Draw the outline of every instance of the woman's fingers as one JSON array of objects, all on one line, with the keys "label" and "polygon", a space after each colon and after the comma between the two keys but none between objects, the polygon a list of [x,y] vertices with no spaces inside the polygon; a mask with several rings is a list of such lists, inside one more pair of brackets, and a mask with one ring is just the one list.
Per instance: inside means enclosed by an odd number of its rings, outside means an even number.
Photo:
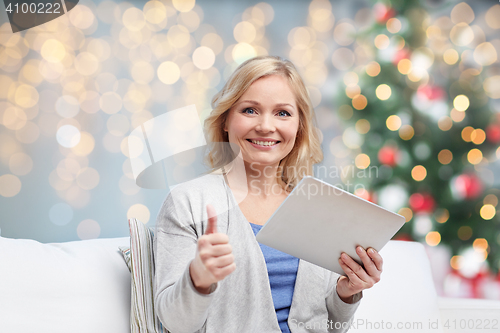
[{"label": "woman's fingers", "polygon": [[[375,263],[368,254],[361,246],[357,246],[356,251],[358,255],[361,259],[363,263],[366,272],[377,282],[378,282],[380,275],[380,271],[382,270],[379,270]],[[370,250],[374,250],[372,249],[370,248]]]},{"label": "woman's fingers", "polygon": [[236,268],[236,264],[234,262],[222,268],[220,268],[217,274],[219,279],[225,278],[227,276],[233,272]]},{"label": "woman's fingers", "polygon": [[341,259],[353,272],[356,276],[358,276],[360,280],[367,282],[371,279],[370,278],[364,268],[356,262],[349,256],[345,253],[341,253]]},{"label": "woman's fingers", "polygon": [[207,228],[205,234],[210,234],[217,233],[217,217],[215,209],[212,204],[207,204],[206,208],[208,217]]},{"label": "woman's fingers", "polygon": [[358,285],[362,283],[361,279],[357,276],[349,266],[345,264],[345,263],[340,257],[339,259],[339,263],[344,271],[348,277],[349,278],[349,282],[354,285]]},{"label": "woman's fingers", "polygon": [[373,261],[376,266],[378,271],[382,272],[383,263],[383,259],[382,258],[378,252],[372,248],[369,248],[367,252],[370,257]]},{"label": "woman's fingers", "polygon": [[199,239],[203,239],[207,241],[211,245],[221,244],[225,244],[229,243],[229,238],[227,234],[221,233],[215,233],[213,234],[206,234],[200,237]]},{"label": "woman's fingers", "polygon": [[232,253],[232,246],[229,244],[217,244],[210,247],[200,250],[200,254],[203,258],[203,256],[207,257],[217,257]]},{"label": "woman's fingers", "polygon": [[[344,279],[341,281],[342,285],[340,290],[342,294],[353,294],[368,288],[370,288],[376,283],[380,281],[380,276],[382,269],[382,258],[374,249],[370,248],[366,252],[361,246],[357,246],[356,251],[363,263],[364,267],[359,264],[353,259],[345,253],[342,253],[339,259],[339,264],[346,274],[348,280]],[[339,280],[338,282],[337,289],[339,286]]]},{"label": "woman's fingers", "polygon": [[208,262],[207,261],[207,265],[217,269],[223,268],[233,263],[234,261],[234,255],[232,253],[213,258]]}]

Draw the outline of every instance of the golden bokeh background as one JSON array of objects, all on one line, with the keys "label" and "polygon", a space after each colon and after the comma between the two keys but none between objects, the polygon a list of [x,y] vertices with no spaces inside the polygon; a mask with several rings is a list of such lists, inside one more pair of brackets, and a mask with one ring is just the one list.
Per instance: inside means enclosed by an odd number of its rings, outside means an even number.
[{"label": "golden bokeh background", "polygon": [[[140,189],[135,183],[131,168],[127,137],[132,130],[147,121],[168,111],[192,104],[196,105],[201,121],[209,114],[211,98],[240,63],[257,55],[279,55],[291,60],[302,75],[315,108],[325,157],[323,165],[369,167],[370,159],[367,154],[350,152],[359,149],[371,125],[367,120],[359,120],[354,127],[342,129],[341,120],[350,118],[354,110],[364,110],[368,100],[360,88],[356,69],[365,65],[367,75],[375,77],[381,72],[380,64],[373,60],[373,50],[403,49],[405,41],[396,35],[380,34],[371,41],[357,38],[355,34],[373,23],[372,3],[368,1],[339,2],[322,0],[283,2],[167,0],[120,2],[119,1],[82,1],[65,15],[40,26],[13,34],[5,16],[0,27],[0,188],[1,232],[4,237],[27,238],[48,242],[128,235],[127,218],[134,217],[151,226],[168,191]],[[411,86],[425,82],[436,56],[441,57],[448,66],[461,61],[473,61],[482,66],[499,63],[500,45],[500,5],[493,2],[441,1],[449,4],[440,11],[426,13],[425,30],[433,49],[425,46],[414,52],[412,58],[399,61],[397,68]],[[455,122],[460,122],[469,106],[468,96],[460,95],[453,100],[454,112],[439,120],[439,128],[445,132]],[[402,140],[411,140],[416,130],[397,115],[386,118],[387,129],[398,132]],[[496,72],[483,81],[484,90],[490,99],[500,100],[500,74]],[[480,144],[486,139],[482,129],[466,128],[462,133],[463,140]],[[408,22],[395,17],[387,21],[387,31],[394,34],[408,27]],[[381,82],[373,93],[382,101],[389,100],[394,93],[390,86]],[[346,85],[345,94],[352,99],[352,105],[335,105],[335,99],[342,83]],[[427,171],[421,164],[410,170],[416,182],[425,179]],[[471,164],[480,163],[483,158],[480,150],[472,148],[466,157]],[[497,201],[485,204],[481,209],[481,216],[492,219]],[[450,150],[442,150],[438,157],[441,164],[448,164],[454,158]],[[428,233],[425,239],[430,246],[440,243],[440,233]],[[473,49],[459,54],[448,41],[458,46],[477,45]],[[411,219],[411,210],[398,212]],[[458,236],[466,237],[470,232],[464,228]],[[461,75],[478,75],[471,71]]]}]

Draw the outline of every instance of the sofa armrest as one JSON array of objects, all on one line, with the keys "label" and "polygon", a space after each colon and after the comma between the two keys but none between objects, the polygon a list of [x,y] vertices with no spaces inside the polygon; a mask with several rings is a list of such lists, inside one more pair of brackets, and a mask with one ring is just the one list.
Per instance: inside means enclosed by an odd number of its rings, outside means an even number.
[{"label": "sofa armrest", "polygon": [[85,240],[60,243],[42,243],[28,239],[13,239],[0,237],[0,333],[19,333],[31,332],[42,333],[130,333],[131,285],[130,273],[118,247],[130,245],[130,237]]},{"label": "sofa armrest", "polygon": [[429,262],[424,246],[416,242],[394,241],[390,240],[379,253],[384,260],[381,281],[371,288],[363,291],[363,297],[354,317],[353,325],[348,333],[377,333],[382,332],[403,333],[442,333],[443,331],[439,325],[439,321],[441,317]]},{"label": "sofa armrest", "polygon": [[438,301],[444,332],[453,333],[500,332],[500,301],[480,299],[448,298],[439,296]]}]

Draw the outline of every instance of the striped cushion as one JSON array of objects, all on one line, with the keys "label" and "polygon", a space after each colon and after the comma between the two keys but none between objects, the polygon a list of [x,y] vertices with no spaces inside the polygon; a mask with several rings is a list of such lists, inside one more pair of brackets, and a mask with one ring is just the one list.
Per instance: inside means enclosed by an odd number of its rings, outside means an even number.
[{"label": "striped cushion", "polygon": [[132,270],[131,265],[130,250],[130,246],[119,246],[119,249],[122,254],[123,257],[126,263],[129,270],[130,271]]},{"label": "striped cushion", "polygon": [[130,315],[131,333],[168,333],[156,315],[153,302],[154,264],[153,244],[154,234],[153,229],[148,227],[136,219],[129,219],[130,239],[130,248],[120,247],[120,250],[131,272],[131,310]]}]

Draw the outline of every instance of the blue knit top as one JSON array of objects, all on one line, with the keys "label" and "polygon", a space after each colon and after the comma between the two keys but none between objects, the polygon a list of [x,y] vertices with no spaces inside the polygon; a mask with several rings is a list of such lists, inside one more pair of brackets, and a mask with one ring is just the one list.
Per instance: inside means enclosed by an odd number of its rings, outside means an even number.
[{"label": "blue knit top", "polygon": [[[299,261],[299,259],[283,252],[259,243],[266,262],[273,301],[279,325],[283,333],[291,333],[287,323],[287,321],[292,301]],[[250,224],[255,235],[259,232],[262,227],[263,226],[251,223]]]}]

